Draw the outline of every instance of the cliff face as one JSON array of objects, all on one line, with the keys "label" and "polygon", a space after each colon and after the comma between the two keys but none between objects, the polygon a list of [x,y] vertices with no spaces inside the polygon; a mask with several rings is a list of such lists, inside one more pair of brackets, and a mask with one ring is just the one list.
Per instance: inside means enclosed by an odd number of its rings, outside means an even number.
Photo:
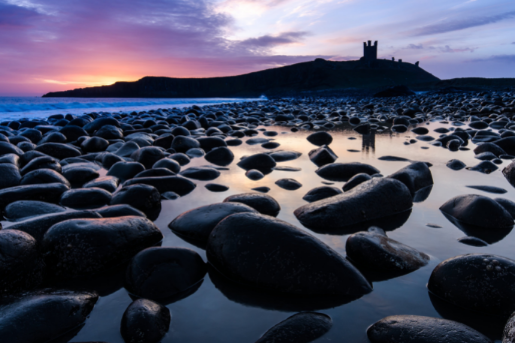
[{"label": "cliff face", "polygon": [[439,79],[417,66],[407,63],[402,63],[386,60],[377,60],[369,63],[362,61],[335,62],[318,59],[313,61],[236,76],[228,77],[204,78],[186,78],[146,77],[134,82],[118,82],[109,86],[92,87],[59,92],[48,93],[43,97],[144,97],[167,98],[210,97],[258,97],[262,95],[271,96],[281,96],[296,95],[306,92],[312,92],[332,90],[361,89],[377,89],[397,85],[407,85],[440,81]]}]

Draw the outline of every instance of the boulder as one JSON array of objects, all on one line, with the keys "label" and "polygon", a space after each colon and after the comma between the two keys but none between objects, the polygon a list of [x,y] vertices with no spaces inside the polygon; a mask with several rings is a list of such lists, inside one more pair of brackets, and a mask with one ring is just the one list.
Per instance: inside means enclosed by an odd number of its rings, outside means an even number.
[{"label": "boulder", "polygon": [[507,322],[503,331],[502,343],[514,343],[515,341],[515,313],[510,316],[510,317]]},{"label": "boulder", "polygon": [[204,181],[210,181],[215,179],[219,177],[221,172],[213,168],[207,167],[191,167],[181,171],[180,175],[187,178]]},{"label": "boulder", "polygon": [[504,176],[511,185],[515,187],[515,161],[512,162],[502,170],[502,172]]},{"label": "boulder", "polygon": [[63,193],[61,197],[60,204],[69,208],[78,209],[87,209],[98,208],[110,203],[111,199],[111,193],[103,189],[94,187],[88,188],[81,188],[69,190]]},{"label": "boulder", "polygon": [[498,203],[511,215],[514,220],[515,218],[515,202],[512,201],[504,198],[495,198],[494,200]]},{"label": "boulder", "polygon": [[109,205],[116,205],[127,204],[143,212],[148,215],[151,212],[162,209],[161,208],[160,192],[154,187],[146,184],[136,184],[132,185],[125,185],[114,193],[113,194]]},{"label": "boulder", "polygon": [[113,176],[107,176],[103,177],[99,177],[90,181],[83,185],[83,188],[100,188],[105,190],[110,193],[111,193],[115,192],[118,187],[119,183],[119,179]]},{"label": "boulder", "polygon": [[396,179],[404,183],[408,188],[412,194],[423,188],[433,185],[433,180],[431,172],[429,168],[426,163],[422,162],[415,162],[388,176],[390,178]]},{"label": "boulder", "polygon": [[502,138],[493,142],[496,145],[506,152],[507,154],[514,155],[515,153],[515,136],[510,136],[508,137]]},{"label": "boulder", "polygon": [[38,145],[35,150],[60,160],[63,159],[73,157],[79,157],[82,152],[70,145],[59,143],[43,143],[45,144]]},{"label": "boulder", "polygon": [[237,165],[242,169],[247,170],[256,169],[260,171],[266,171],[271,169],[275,167],[276,163],[273,158],[268,155],[269,154],[260,153],[243,158]]},{"label": "boulder", "polygon": [[270,196],[265,194],[255,193],[244,193],[230,196],[224,199],[224,203],[227,202],[241,203],[251,207],[260,213],[263,214],[275,217],[277,216],[281,209],[280,205],[275,199]]},{"label": "boulder", "polygon": [[246,171],[245,176],[251,180],[256,181],[263,179],[265,175],[260,171],[255,169],[251,169],[251,170]]},{"label": "boulder", "polygon": [[234,159],[234,155],[230,149],[224,146],[216,148],[215,148],[211,150],[205,155],[205,159],[209,162],[215,164],[215,165],[224,166],[230,165],[233,161]]},{"label": "boulder", "polygon": [[327,145],[324,145],[320,147],[320,148],[312,150],[308,153],[308,155],[310,159],[313,163],[319,167],[323,166],[324,165],[332,163],[336,161],[338,157]]},{"label": "boulder", "polygon": [[16,186],[20,184],[22,178],[19,170],[17,166],[13,164],[7,163],[0,163],[0,176],[1,174],[0,183],[0,189],[3,189]]},{"label": "boulder", "polygon": [[46,232],[41,243],[41,247],[49,272],[55,276],[65,278],[88,277],[109,270],[130,259],[140,251],[158,243],[162,240],[163,236],[157,227],[148,219],[136,216],[127,216],[115,218],[89,219],[70,219],[54,225]]},{"label": "boulder", "polygon": [[331,329],[333,324],[331,317],[322,313],[308,312],[303,312],[294,315],[284,320],[267,331],[256,343],[273,343],[284,342],[307,343],[312,342],[321,337]]},{"label": "boulder", "polygon": [[364,173],[359,173],[350,178],[345,184],[342,189],[345,193],[358,185],[371,179],[373,178],[368,174]]},{"label": "boulder", "polygon": [[165,176],[161,177],[140,177],[129,180],[123,183],[123,187],[138,184],[144,184],[149,185],[154,187],[162,194],[168,192],[172,192],[176,193],[181,196],[187,195],[191,192],[196,188],[196,184],[192,182],[192,181],[180,176]]},{"label": "boulder", "polygon": [[302,155],[302,153],[293,151],[278,151],[270,154],[270,155],[274,160],[276,162],[283,162],[297,159],[298,158]]},{"label": "boulder", "polygon": [[53,183],[60,183],[70,187],[69,181],[63,176],[57,172],[53,170],[47,169],[38,169],[24,175],[20,181],[20,185],[33,185]]},{"label": "boulder", "polygon": [[131,158],[136,162],[140,163],[147,169],[151,169],[156,162],[164,158],[165,156],[164,151],[157,147],[148,146],[150,147],[144,147],[139,149],[135,151],[131,154]]},{"label": "boulder", "polygon": [[207,247],[207,256],[210,263],[219,271],[227,277],[235,281],[265,290],[283,293],[306,295],[338,295],[356,299],[371,291],[371,285],[355,267],[328,246],[314,237],[288,223],[269,216],[253,213],[238,213],[230,216],[221,221],[211,233]]},{"label": "boulder", "polygon": [[117,162],[108,170],[107,176],[113,176],[119,178],[120,182],[124,182],[132,178],[139,173],[145,170],[145,167],[141,163],[135,162]]},{"label": "boulder", "polygon": [[0,208],[3,209],[10,203],[21,200],[36,200],[53,203],[58,203],[62,195],[65,191],[69,190],[69,186],[59,183],[50,183],[46,184],[40,184],[16,186],[0,190]]},{"label": "boulder", "polygon": [[409,210],[413,206],[412,197],[408,188],[401,182],[397,180],[388,178],[373,178],[373,179],[362,183],[350,190],[342,194],[307,204],[296,209],[294,213],[298,220],[306,227],[315,229],[334,230],[341,229],[348,226],[381,218],[392,216]]},{"label": "boulder", "polygon": [[332,181],[347,181],[354,176],[358,174],[363,173],[370,175],[380,173],[378,169],[370,165],[357,162],[353,162],[349,163],[335,163],[327,164],[320,168],[315,171],[321,177],[327,180]]},{"label": "boulder", "polygon": [[36,216],[57,213],[63,212],[66,210],[64,207],[49,203],[40,201],[36,201],[26,200],[28,201],[20,200],[22,201],[17,201],[10,204],[5,208],[5,216],[7,220],[11,221],[15,221],[24,220]]},{"label": "boulder", "polygon": [[124,313],[122,318],[120,331],[123,338],[127,343],[159,343],[169,330],[171,319],[171,315],[169,309],[162,305],[147,299],[139,299],[131,303]]},{"label": "boulder", "polygon": [[176,174],[180,172],[181,168],[180,164],[176,161],[172,159],[167,158],[163,158],[155,163],[152,167],[152,169],[155,169],[162,168],[170,170],[173,174]]},{"label": "boulder", "polygon": [[141,211],[131,206],[126,204],[116,205],[108,206],[95,210],[101,217],[106,218],[113,218],[127,216],[135,216],[146,217],[146,215]]},{"label": "boulder", "polygon": [[24,175],[32,171],[39,169],[48,169],[53,170],[59,173],[62,171],[62,168],[59,162],[58,162],[53,158],[49,156],[41,156],[43,157],[38,157],[32,160],[25,165],[21,170],[21,175]]},{"label": "boulder", "polygon": [[302,187],[302,184],[295,180],[290,178],[286,178],[275,181],[275,184],[284,189],[287,190],[293,191],[298,189]]},{"label": "boulder", "polygon": [[448,161],[446,165],[449,168],[456,171],[460,170],[466,167],[465,163],[462,162],[462,161],[455,159],[451,159],[453,160]]},{"label": "boulder", "polygon": [[323,131],[319,131],[311,134],[307,137],[307,140],[311,143],[318,146],[328,145],[332,143],[333,139],[331,135],[327,132]]},{"label": "boulder", "polygon": [[320,186],[322,187],[318,187],[314,188],[307,193],[302,199],[308,202],[313,202],[331,197],[342,193],[342,191],[336,187],[326,186]]},{"label": "boulder", "polygon": [[87,166],[79,166],[69,165],[71,166],[63,171],[63,176],[67,179],[72,186],[80,187],[86,183],[99,177],[98,171],[94,169]]},{"label": "boulder", "polygon": [[178,136],[174,133],[176,136],[173,140],[171,146],[171,148],[178,152],[184,153],[190,149],[195,148],[200,148],[200,143],[195,139],[190,137],[184,136]]}]

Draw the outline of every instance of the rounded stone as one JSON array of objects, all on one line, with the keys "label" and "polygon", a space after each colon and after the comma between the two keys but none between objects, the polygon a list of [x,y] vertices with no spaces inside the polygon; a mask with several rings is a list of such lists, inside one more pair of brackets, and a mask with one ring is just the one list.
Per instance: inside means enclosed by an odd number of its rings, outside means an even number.
[{"label": "rounded stone", "polygon": [[162,305],[147,299],[139,299],[131,303],[124,313],[122,318],[120,331],[123,338],[127,343],[158,343],[168,332],[171,320],[171,315],[169,309]]},{"label": "rounded stone", "polygon": [[33,201],[29,200],[25,201],[17,201],[10,204],[5,208],[5,217],[10,221],[15,221],[24,220],[28,218],[41,215],[57,213],[64,212],[66,209],[58,205],[40,201]]},{"label": "rounded stone", "polygon": [[224,203],[229,202],[237,203],[241,203],[246,205],[254,209],[262,214],[271,216],[276,217],[279,213],[281,209],[280,205],[275,199],[270,196],[265,194],[255,193],[244,193],[230,196],[224,199]]},{"label": "rounded stone", "polygon": [[357,162],[352,162],[350,163],[333,163],[325,165],[316,170],[317,175],[327,180],[332,181],[347,181],[351,178],[357,174],[364,173],[370,175],[380,173],[380,171],[374,167],[370,165]]},{"label": "rounded stone", "polygon": [[87,209],[98,208],[110,203],[111,199],[111,193],[103,189],[99,188],[92,187],[90,188],[84,188],[74,189],[64,192],[61,197],[60,204],[67,207],[75,209]]},{"label": "rounded stone", "polygon": [[324,314],[312,312],[303,312],[294,315],[281,322],[270,329],[259,339],[255,343],[279,343],[283,342],[306,343],[312,342],[321,337],[330,330],[333,324],[331,317]]}]

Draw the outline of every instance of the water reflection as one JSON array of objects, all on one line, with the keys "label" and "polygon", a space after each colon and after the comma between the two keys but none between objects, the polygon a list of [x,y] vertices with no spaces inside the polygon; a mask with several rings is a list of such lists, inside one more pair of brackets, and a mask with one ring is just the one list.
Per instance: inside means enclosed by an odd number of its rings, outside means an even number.
[{"label": "water reflection", "polygon": [[481,239],[490,244],[498,242],[505,238],[512,230],[514,226],[507,228],[499,228],[501,227],[493,228],[487,228],[471,225],[463,222],[447,214],[442,212],[445,217],[459,229],[468,236],[476,237]]},{"label": "water reflection", "polygon": [[371,151],[374,155],[375,151],[375,135],[376,135],[375,131],[372,131],[367,134],[362,135],[362,151],[366,153],[368,155]]}]

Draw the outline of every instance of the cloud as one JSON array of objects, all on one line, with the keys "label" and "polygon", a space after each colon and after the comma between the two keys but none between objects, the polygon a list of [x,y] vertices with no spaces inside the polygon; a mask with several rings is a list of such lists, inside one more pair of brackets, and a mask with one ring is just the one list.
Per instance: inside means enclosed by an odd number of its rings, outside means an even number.
[{"label": "cloud", "polygon": [[422,44],[409,44],[409,45],[403,48],[403,50],[430,50],[439,52],[444,53],[452,53],[469,52],[473,52],[479,48],[472,48],[468,47],[460,48],[452,48],[448,45],[442,46],[425,46]]},{"label": "cloud", "polygon": [[511,63],[515,63],[515,55],[511,54],[513,55],[494,55],[487,58],[481,59],[476,59],[470,61],[472,62],[498,62]]},{"label": "cloud", "polygon": [[9,26],[26,26],[30,25],[31,20],[40,15],[36,10],[31,9],[15,5],[0,2],[0,27],[4,27],[4,29]]},{"label": "cloud", "polygon": [[508,12],[491,16],[486,16],[462,19],[448,19],[442,22],[435,24],[422,27],[411,32],[411,35],[418,36],[438,34],[455,31],[462,30],[469,28],[487,25],[505,20],[510,19],[515,17],[515,11]]},{"label": "cloud", "polygon": [[309,33],[301,31],[302,32],[285,32],[278,35],[270,36],[272,35],[265,35],[260,37],[247,39],[239,42],[238,44],[245,47],[256,48],[268,48],[280,45],[296,43],[307,35]]}]

